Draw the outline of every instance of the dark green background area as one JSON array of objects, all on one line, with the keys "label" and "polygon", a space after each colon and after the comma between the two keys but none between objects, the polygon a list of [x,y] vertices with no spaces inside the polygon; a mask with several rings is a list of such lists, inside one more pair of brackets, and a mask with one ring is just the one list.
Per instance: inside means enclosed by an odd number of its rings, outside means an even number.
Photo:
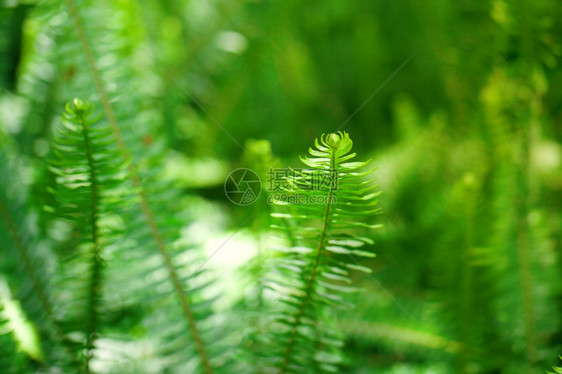
[{"label": "dark green background area", "polygon": [[[257,276],[255,262],[267,250],[266,240],[271,234],[266,190],[252,206],[234,206],[224,193],[224,181],[232,170],[246,167],[257,171],[265,187],[268,168],[304,166],[298,160],[321,134],[337,131],[343,123],[361,160],[372,158],[382,193],[379,205],[385,214],[368,219],[371,224],[383,223],[385,228],[365,233],[377,242],[370,248],[378,257],[362,262],[373,269],[372,277],[359,275],[355,281],[365,291],[348,297],[355,307],[334,317],[345,339],[343,373],[545,373],[562,353],[562,20],[562,6],[558,0],[400,1],[299,1],[231,0],[109,1],[77,1],[102,78],[125,132],[127,142],[140,169],[158,170],[157,182],[182,198],[171,202],[188,224],[198,224],[197,248],[205,258],[225,239],[235,234],[221,261],[206,264],[218,280],[217,288],[227,295],[219,307],[232,321],[252,308],[245,298]],[[9,202],[36,242],[57,252],[71,241],[72,233],[44,213],[44,207],[54,204],[46,188],[55,182],[46,167],[54,126],[59,122],[65,103],[78,96],[103,110],[75,30],[62,2],[11,1],[0,5],[0,173],[0,198]],[[13,246],[0,220],[0,279],[5,279],[14,299],[24,298],[27,291],[17,290],[25,275],[15,271]],[[30,370],[36,363],[14,346],[14,337],[0,332],[0,349],[18,356],[18,366]],[[124,310],[122,329],[142,334],[140,323],[144,310]],[[45,263],[57,262],[47,254]],[[232,330],[247,328],[242,322]]]}]

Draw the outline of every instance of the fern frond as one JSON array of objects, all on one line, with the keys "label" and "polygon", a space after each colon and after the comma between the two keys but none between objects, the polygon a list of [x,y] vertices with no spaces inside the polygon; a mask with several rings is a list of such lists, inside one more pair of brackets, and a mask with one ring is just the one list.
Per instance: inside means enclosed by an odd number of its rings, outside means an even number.
[{"label": "fern frond", "polygon": [[53,142],[53,152],[55,157],[49,162],[49,167],[56,177],[57,184],[53,191],[57,206],[52,209],[58,219],[63,219],[71,225],[75,234],[69,249],[60,254],[64,258],[62,277],[58,280],[64,284],[65,293],[61,293],[61,305],[66,306],[64,322],[67,334],[78,335],[77,353],[84,350],[84,364],[86,372],[90,372],[90,363],[95,345],[95,340],[99,334],[99,316],[101,312],[102,284],[102,248],[110,244],[109,230],[105,229],[103,222],[111,213],[111,202],[119,193],[119,184],[125,175],[120,164],[115,161],[121,159],[112,144],[112,134],[108,128],[99,124],[91,104],[75,99],[72,103],[67,103],[62,120],[62,125],[57,127]]},{"label": "fern frond", "polygon": [[[283,307],[275,319],[275,325],[279,332],[273,334],[276,343],[268,359],[270,370],[285,373],[301,372],[306,368],[314,368],[313,372],[335,372],[341,359],[338,348],[342,345],[339,335],[331,329],[329,315],[332,308],[340,308],[348,306],[341,295],[355,290],[350,284],[350,270],[357,270],[369,273],[370,269],[357,265],[356,257],[375,257],[372,252],[359,249],[366,244],[372,244],[372,240],[358,235],[356,230],[377,227],[357,220],[361,217],[381,213],[376,207],[377,187],[369,177],[372,170],[363,171],[368,162],[351,162],[357,154],[351,152],[353,143],[346,132],[324,136],[315,141],[315,149],[309,149],[310,156],[300,159],[309,168],[293,171],[287,178],[276,204],[289,207],[289,213],[273,213],[278,220],[288,220],[296,223],[295,229],[287,232],[294,234],[287,240],[299,245],[279,248],[280,255],[265,280],[265,285],[275,291]],[[290,205],[288,201],[301,201]]]}]

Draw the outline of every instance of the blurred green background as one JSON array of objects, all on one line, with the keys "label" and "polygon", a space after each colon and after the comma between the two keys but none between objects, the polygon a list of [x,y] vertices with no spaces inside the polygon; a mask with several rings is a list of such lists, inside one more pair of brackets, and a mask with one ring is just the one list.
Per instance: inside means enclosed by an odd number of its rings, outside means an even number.
[{"label": "blurred green background", "polygon": [[[79,10],[107,89],[139,163],[160,169],[167,183],[188,200],[178,206],[194,221],[189,233],[208,257],[224,240],[235,234],[205,266],[216,271],[221,308],[234,316],[249,307],[245,300],[256,276],[253,264],[267,249],[269,213],[265,192],[252,206],[239,207],[228,202],[222,185],[230,170],[247,166],[264,175],[271,166],[299,166],[298,155],[303,155],[317,136],[342,128],[349,133],[361,158],[374,160],[384,214],[373,219],[385,227],[374,232],[376,258],[363,264],[374,268],[373,276],[356,279],[364,292],[350,297],[356,308],[339,314],[337,323],[346,336],[344,373],[545,373],[562,353],[562,51],[562,6],[558,0],[399,1],[247,1],[185,0],[155,1],[78,1]],[[45,188],[52,181],[46,167],[53,124],[58,122],[65,102],[77,97],[100,103],[76,33],[63,2],[5,1],[0,10],[0,85],[0,144],[4,155],[1,178],[5,200],[22,200],[18,213],[30,218],[35,237],[56,248],[71,235],[62,231],[40,212],[50,198]],[[19,277],[8,270],[12,243],[3,240],[1,272],[15,294]]]}]

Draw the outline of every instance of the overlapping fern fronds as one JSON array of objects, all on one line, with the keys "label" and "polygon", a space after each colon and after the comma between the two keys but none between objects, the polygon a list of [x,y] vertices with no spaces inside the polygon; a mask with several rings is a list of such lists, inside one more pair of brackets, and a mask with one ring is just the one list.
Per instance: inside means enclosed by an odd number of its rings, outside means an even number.
[{"label": "overlapping fern fronds", "polygon": [[[347,306],[342,295],[356,290],[350,286],[350,271],[355,270],[370,273],[369,269],[360,265],[356,257],[374,257],[374,253],[359,249],[366,244],[373,244],[371,239],[357,235],[357,229],[374,228],[379,227],[362,222],[364,218],[381,212],[377,207],[377,186],[369,176],[373,170],[363,171],[368,162],[350,162],[357,155],[351,151],[353,143],[346,132],[323,136],[315,142],[315,149],[309,148],[310,157],[300,158],[307,168],[300,170],[291,170],[279,192],[273,195],[277,205],[289,207],[285,213],[273,213],[281,222],[273,227],[286,232],[289,245],[279,248],[281,254],[264,280],[265,286],[274,290],[282,306],[274,317],[274,331],[269,342],[272,347],[264,361],[267,372],[289,373],[310,372],[335,372],[340,361],[339,348],[342,344],[339,334],[330,325],[330,316],[332,309]],[[289,221],[293,225],[287,225],[282,221]]]},{"label": "overlapping fern fronds", "polygon": [[[226,361],[222,355],[226,350],[219,344],[208,344],[222,341],[211,336],[214,325],[205,320],[212,312],[208,296],[201,296],[211,281],[209,276],[197,268],[203,261],[182,232],[190,222],[185,213],[188,199],[180,197],[177,190],[170,187],[170,181],[162,176],[166,156],[163,138],[155,138],[163,121],[155,109],[156,103],[149,103],[147,92],[148,86],[138,76],[138,67],[122,57],[132,50],[139,51],[143,39],[112,38],[116,30],[108,26],[105,20],[109,19],[117,12],[131,12],[130,23],[116,26],[122,32],[135,32],[145,35],[134,8],[113,2],[99,2],[95,4],[79,1],[65,1],[70,23],[74,25],[61,38],[60,57],[62,70],[77,68],[76,77],[68,81],[65,91],[90,95],[94,86],[122,161],[127,169],[130,195],[119,205],[119,221],[127,236],[112,252],[107,271],[112,280],[112,286],[108,290],[107,297],[118,301],[119,312],[136,314],[140,319],[134,321],[147,330],[142,336],[144,344],[151,345],[153,354],[143,358],[154,371],[169,370],[183,372],[195,372],[199,370],[209,373]],[[118,370],[137,370],[134,363],[139,357],[129,357],[128,366]],[[123,62],[119,64],[100,65],[102,55],[104,60],[113,59]],[[155,78],[150,69],[143,69],[143,74]],[[147,309],[147,314],[135,312],[140,308]],[[172,300],[165,308],[161,300]],[[79,78],[88,81],[86,86]],[[218,364],[211,362],[213,357]]]}]

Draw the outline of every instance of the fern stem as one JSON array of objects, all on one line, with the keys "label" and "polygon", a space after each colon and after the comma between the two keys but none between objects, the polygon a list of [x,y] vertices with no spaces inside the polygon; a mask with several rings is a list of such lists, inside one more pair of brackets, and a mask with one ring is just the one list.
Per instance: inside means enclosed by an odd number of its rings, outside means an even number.
[{"label": "fern stem", "polygon": [[185,291],[173,264],[170,256],[145,194],[132,157],[131,153],[124,140],[112,106],[102,81],[101,75],[96,67],[94,55],[86,34],[75,4],[73,0],[65,0],[68,10],[81,43],[89,69],[92,75],[95,86],[98,92],[103,109],[111,128],[120,151],[125,160],[130,161],[128,164],[128,169],[131,180],[140,198],[141,208],[149,227],[152,236],[159,251],[164,259],[164,263],[168,271],[176,294],[180,302],[182,309],[193,339],[205,373],[210,374],[213,372],[204,342],[198,329],[190,303],[185,294]]},{"label": "fern stem", "polygon": [[283,360],[281,365],[280,374],[285,374],[296,342],[296,336],[298,328],[300,325],[313,291],[314,286],[322,253],[325,243],[329,221],[331,207],[336,185],[335,181],[337,176],[335,172],[337,167],[335,157],[336,149],[334,148],[331,155],[331,164],[333,172],[332,178],[328,195],[328,198],[324,215],[321,232],[317,248],[316,249],[316,254],[309,279],[305,291],[305,296],[300,305],[293,324],[292,325],[288,343],[285,351]]},{"label": "fern stem", "polygon": [[98,192],[99,188],[97,178],[96,171],[91,142],[88,131],[88,125],[84,118],[83,112],[79,112],[85,145],[88,164],[90,170],[91,196],[91,218],[90,216],[92,235],[92,241],[94,245],[91,262],[91,270],[89,291],[88,298],[88,319],[86,335],[86,372],[90,374],[90,365],[91,353],[94,347],[95,334],[97,330],[97,323],[98,307],[100,296],[101,270],[101,248],[99,234],[98,215],[99,197]]}]

